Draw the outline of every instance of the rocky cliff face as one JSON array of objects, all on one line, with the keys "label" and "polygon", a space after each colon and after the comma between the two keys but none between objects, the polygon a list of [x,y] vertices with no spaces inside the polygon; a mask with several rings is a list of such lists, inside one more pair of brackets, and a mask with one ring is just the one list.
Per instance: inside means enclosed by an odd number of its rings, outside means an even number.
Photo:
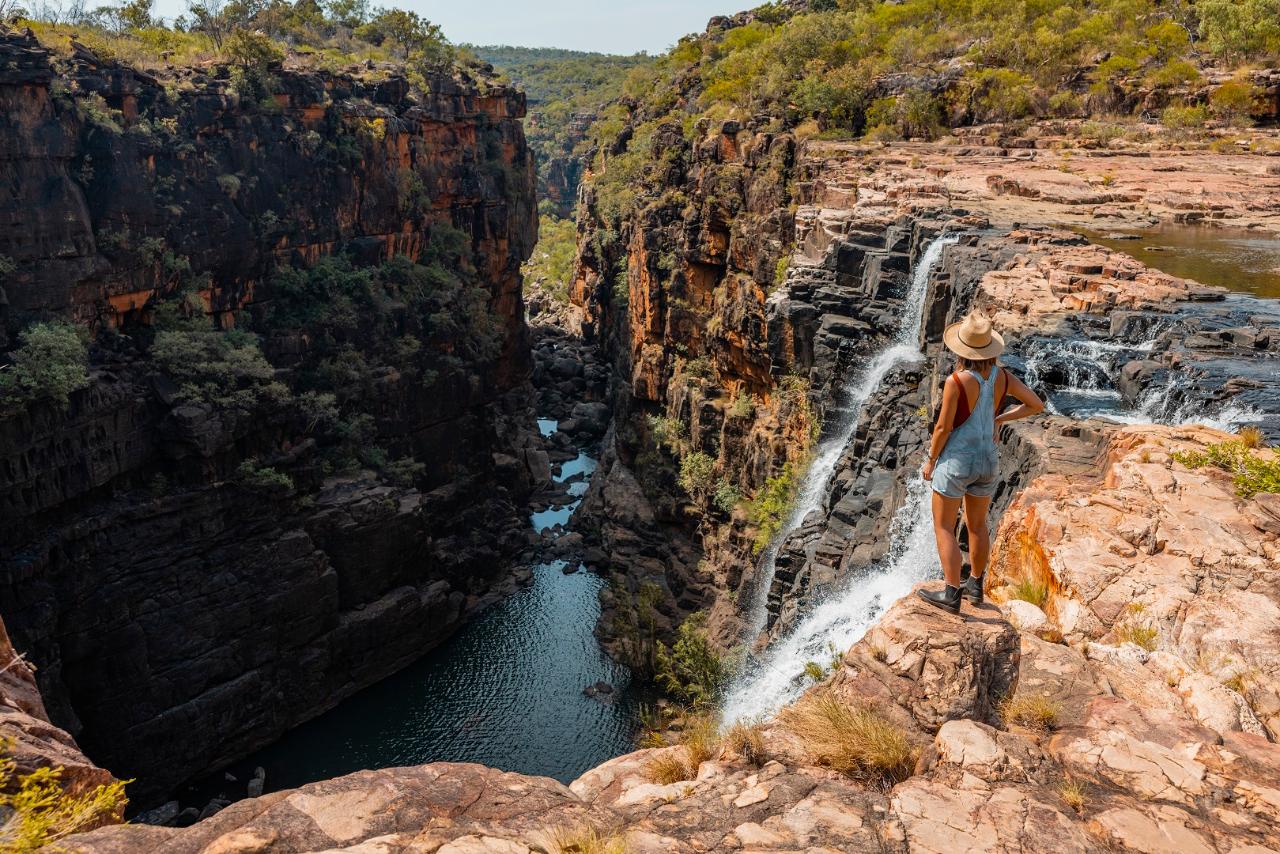
[{"label": "rocky cliff face", "polygon": [[[258,101],[226,66],[171,69],[153,76],[79,49],[56,56],[25,34],[0,33],[0,166],[7,192],[0,199],[0,253],[14,263],[0,290],[0,348],[35,320],[70,320],[91,336],[90,383],[63,408],[39,399],[0,418],[0,610],[16,645],[34,663],[51,720],[70,731],[99,765],[130,778],[135,805],[255,748],[422,654],[502,587],[510,554],[525,544],[519,508],[537,477],[528,377],[531,370],[518,271],[536,236],[532,163],[521,128],[523,95],[455,72],[408,80],[399,68],[372,65],[328,73],[294,59],[270,71],[274,93]],[[173,374],[223,355],[256,360],[254,338],[216,328],[257,332],[266,367],[241,382],[224,392],[193,391]],[[190,358],[158,362],[154,329],[174,306],[204,308],[179,324],[172,340],[198,347]]]}]

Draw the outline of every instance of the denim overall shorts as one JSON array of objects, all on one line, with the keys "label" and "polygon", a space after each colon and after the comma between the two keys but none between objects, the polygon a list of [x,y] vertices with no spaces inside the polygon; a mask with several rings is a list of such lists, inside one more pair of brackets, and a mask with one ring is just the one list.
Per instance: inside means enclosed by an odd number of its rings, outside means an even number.
[{"label": "denim overall shorts", "polygon": [[996,382],[1001,369],[994,367],[986,381],[975,371],[968,372],[979,382],[980,393],[968,419],[951,433],[935,468],[931,484],[934,491],[948,498],[960,498],[967,494],[979,497],[992,497],[998,484],[997,475],[998,467],[997,450],[994,438],[994,399]]}]

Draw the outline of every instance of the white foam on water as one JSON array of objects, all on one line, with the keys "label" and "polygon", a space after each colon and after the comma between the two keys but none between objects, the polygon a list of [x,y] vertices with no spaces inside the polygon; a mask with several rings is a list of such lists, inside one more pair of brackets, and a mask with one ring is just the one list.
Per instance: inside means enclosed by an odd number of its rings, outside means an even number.
[{"label": "white foam on water", "polygon": [[929,277],[945,248],[958,242],[956,234],[937,237],[927,246],[917,263],[904,302],[904,310],[892,340],[872,358],[866,369],[855,374],[844,388],[837,422],[829,427],[829,436],[820,442],[807,467],[788,515],[762,555],[759,564],[761,570],[753,587],[747,613],[746,638],[753,639],[765,628],[768,618],[767,601],[775,573],[778,551],[793,531],[799,527],[810,513],[820,507],[837,464],[852,437],[863,405],[879,387],[884,378],[891,370],[921,358],[918,341]]},{"label": "white foam on water", "polygon": [[842,588],[813,605],[791,634],[773,644],[732,688],[725,701],[722,719],[724,723],[768,717],[800,696],[812,684],[803,672],[808,661],[828,662],[833,652],[841,653],[862,638],[895,601],[908,594],[916,583],[937,575],[938,561],[930,517],[930,488],[923,480],[914,474],[908,484],[908,496],[892,521],[890,553],[878,566],[869,567],[865,573],[844,580]]}]

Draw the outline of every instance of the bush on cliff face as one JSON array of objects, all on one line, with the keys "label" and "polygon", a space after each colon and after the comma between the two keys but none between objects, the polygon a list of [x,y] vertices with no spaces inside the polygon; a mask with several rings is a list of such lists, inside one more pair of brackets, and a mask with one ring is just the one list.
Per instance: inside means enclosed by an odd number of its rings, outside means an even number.
[{"label": "bush on cliff face", "polygon": [[660,642],[657,647],[655,681],[665,692],[694,709],[709,709],[715,707],[723,695],[731,676],[731,669],[723,658],[716,652],[705,635],[706,615],[700,612],[692,615],[678,628],[676,641],[671,648]]},{"label": "bush on cliff face", "polygon": [[275,370],[262,353],[256,336],[239,329],[224,331],[216,329],[204,315],[201,299],[193,294],[183,300],[185,311],[173,302],[167,303],[158,314],[155,338],[151,348],[151,355],[160,371],[179,384],[178,398],[186,403],[207,405],[219,410],[237,409],[246,412],[253,412],[265,406],[282,404],[290,398],[289,388],[276,380]]},{"label": "bush on cliff face", "polygon": [[753,544],[753,553],[758,554],[764,550],[780,530],[792,503],[797,486],[796,470],[789,462],[777,476],[769,478],[747,508],[750,522],[757,528]]},{"label": "bush on cliff face", "polygon": [[0,413],[13,412],[36,400],[46,399],[64,408],[68,403],[70,394],[88,385],[87,350],[77,331],[68,324],[53,322],[36,324],[19,334],[19,346],[6,359],[0,355]]}]

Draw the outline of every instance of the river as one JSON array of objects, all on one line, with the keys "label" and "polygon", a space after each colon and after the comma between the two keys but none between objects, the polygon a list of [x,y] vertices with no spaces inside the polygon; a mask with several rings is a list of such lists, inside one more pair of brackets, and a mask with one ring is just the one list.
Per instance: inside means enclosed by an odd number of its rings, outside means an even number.
[{"label": "river", "polygon": [[[443,644],[411,666],[357,694],[321,716],[294,729],[273,744],[227,769],[234,781],[221,777],[195,785],[179,797],[183,804],[202,804],[214,796],[243,797],[245,783],[257,766],[266,771],[266,791],[286,789],[367,769],[414,765],[440,761],[473,762],[531,775],[549,776],[566,783],[605,760],[632,750],[637,706],[627,670],[606,656],[592,633],[600,612],[598,593],[605,580],[580,568],[566,575],[564,561],[534,565],[532,584],[472,619]],[[576,499],[570,504],[533,514],[530,522],[538,532],[567,524],[597,463],[584,449],[577,458],[561,464],[555,476]],[[600,681],[616,688],[603,700],[585,695],[583,689]],[[541,418],[539,428],[546,437],[557,431],[557,421]]]}]

